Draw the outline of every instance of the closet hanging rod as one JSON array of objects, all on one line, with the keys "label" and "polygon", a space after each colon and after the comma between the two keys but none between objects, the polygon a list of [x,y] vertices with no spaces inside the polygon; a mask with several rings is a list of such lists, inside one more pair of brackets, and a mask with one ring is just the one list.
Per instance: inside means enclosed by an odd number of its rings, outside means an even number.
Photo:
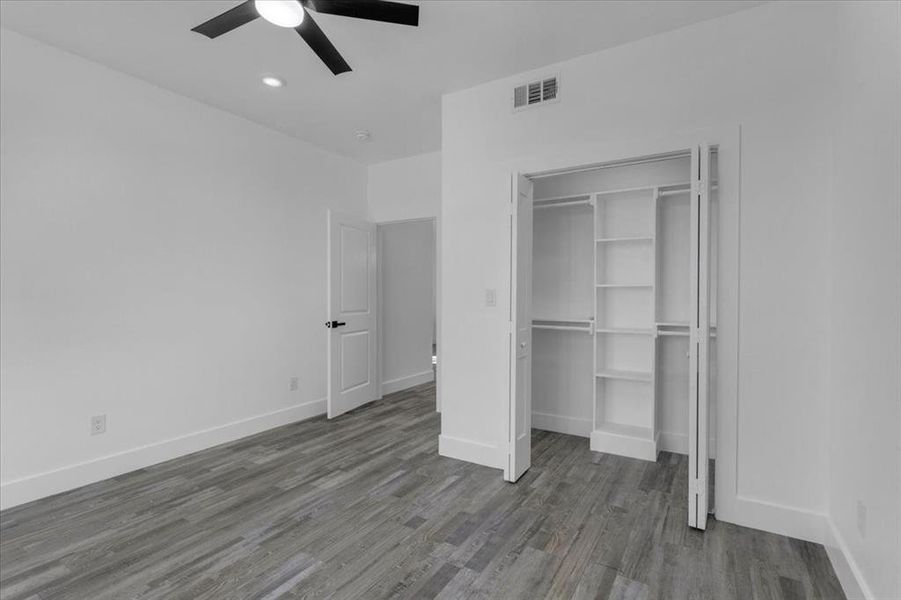
[{"label": "closet hanging rod", "polygon": [[598,197],[609,195],[632,192],[648,191],[652,191],[657,188],[662,187],[673,187],[683,185],[687,186],[688,182],[677,182],[664,185],[665,186],[656,186],[654,185],[614,189],[595,192]]},{"label": "closet hanging rod", "polygon": [[[684,194],[690,192],[690,183],[683,183],[685,184],[680,184],[664,186],[657,186],[661,188],[671,188],[669,189],[660,189],[658,192],[658,197],[661,198],[667,196]],[[714,182],[711,186],[711,189],[718,189],[718,184]]]},{"label": "closet hanging rod", "polygon": [[662,330],[657,332],[658,337],[659,336],[687,337],[689,336],[689,332],[686,330],[678,331]]},{"label": "closet hanging rod", "polygon": [[[669,330],[661,330],[657,332],[657,336],[682,337],[688,337],[690,333],[686,330],[677,331]],[[710,335],[711,338],[716,338],[717,336],[715,331],[711,330]]]},{"label": "closet hanging rod", "polygon": [[590,327],[567,326],[547,325],[533,324],[532,327],[534,329],[553,330],[562,331],[570,331],[587,333],[591,334],[592,332]]},{"label": "closet hanging rod", "polygon": [[593,200],[588,196],[583,198],[563,201],[552,200],[544,201],[538,201],[534,202],[533,209],[553,208],[560,207],[568,207],[582,205],[591,205]]}]

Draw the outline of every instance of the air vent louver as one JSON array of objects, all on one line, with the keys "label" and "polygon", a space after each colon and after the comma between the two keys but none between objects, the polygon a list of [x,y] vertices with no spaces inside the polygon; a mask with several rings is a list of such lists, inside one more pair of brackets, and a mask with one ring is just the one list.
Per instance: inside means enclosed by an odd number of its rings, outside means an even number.
[{"label": "air vent louver", "polygon": [[542,92],[542,101],[546,101],[551,100],[556,98],[557,94],[557,78],[551,78],[543,81],[542,84],[543,91]]},{"label": "air vent louver", "polygon": [[514,110],[528,107],[558,99],[558,80],[556,76],[539,81],[528,83],[514,88],[513,101],[513,106]]}]

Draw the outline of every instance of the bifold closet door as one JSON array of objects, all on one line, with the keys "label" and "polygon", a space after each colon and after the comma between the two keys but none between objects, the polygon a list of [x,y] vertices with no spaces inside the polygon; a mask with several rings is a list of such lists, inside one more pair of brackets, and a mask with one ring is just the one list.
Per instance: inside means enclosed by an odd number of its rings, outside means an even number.
[{"label": "bifold closet door", "polygon": [[532,299],[533,206],[532,181],[519,174],[512,182],[511,217],[511,285],[510,322],[510,392],[508,416],[509,447],[508,458],[504,471],[504,480],[514,482],[530,467],[531,449],[531,435]]},{"label": "bifold closet door", "polygon": [[689,432],[688,522],[691,527],[705,530],[708,511],[708,479],[709,444],[708,422],[709,400],[710,280],[710,149],[708,145],[692,148],[691,165],[691,227],[690,248],[691,308],[689,326]]}]

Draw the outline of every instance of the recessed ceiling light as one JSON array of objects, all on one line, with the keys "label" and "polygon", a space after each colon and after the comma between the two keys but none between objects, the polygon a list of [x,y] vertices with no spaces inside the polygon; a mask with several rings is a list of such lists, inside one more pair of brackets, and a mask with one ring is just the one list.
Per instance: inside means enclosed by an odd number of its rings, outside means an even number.
[{"label": "recessed ceiling light", "polygon": [[371,133],[367,130],[359,130],[355,132],[355,138],[360,142],[368,142],[371,138]]},{"label": "recessed ceiling light", "polygon": [[281,27],[294,28],[300,25],[304,19],[305,14],[303,6],[296,0],[255,0],[254,5],[256,10],[261,17],[273,24]]},{"label": "recessed ceiling light", "polygon": [[262,77],[262,82],[267,86],[274,88],[280,88],[285,85],[285,81],[277,76],[271,75],[266,75]]}]

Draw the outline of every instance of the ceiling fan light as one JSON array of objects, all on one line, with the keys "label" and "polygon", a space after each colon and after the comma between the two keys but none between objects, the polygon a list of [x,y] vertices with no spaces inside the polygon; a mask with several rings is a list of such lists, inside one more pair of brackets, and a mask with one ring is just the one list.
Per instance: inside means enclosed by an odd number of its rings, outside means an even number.
[{"label": "ceiling fan light", "polygon": [[304,16],[304,10],[301,4],[296,0],[255,0],[254,4],[255,8],[261,17],[273,24],[281,27],[294,28],[298,26],[303,22]]}]

